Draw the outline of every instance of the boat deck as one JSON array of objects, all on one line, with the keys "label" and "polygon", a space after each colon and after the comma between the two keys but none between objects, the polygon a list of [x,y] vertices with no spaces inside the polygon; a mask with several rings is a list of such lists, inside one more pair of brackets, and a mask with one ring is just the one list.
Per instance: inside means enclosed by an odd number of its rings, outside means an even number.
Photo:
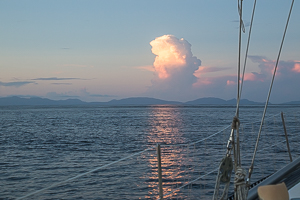
[{"label": "boat deck", "polygon": [[287,192],[289,192],[289,196],[290,200],[300,200],[300,182],[297,184],[292,188]]},{"label": "boat deck", "polygon": [[292,200],[300,200],[300,157],[291,162],[280,170],[273,174],[269,177],[251,189],[248,194],[248,200],[254,200],[258,199],[257,190],[258,187],[264,185],[268,185],[277,184],[283,182],[285,183],[288,189],[289,193],[289,198]]}]

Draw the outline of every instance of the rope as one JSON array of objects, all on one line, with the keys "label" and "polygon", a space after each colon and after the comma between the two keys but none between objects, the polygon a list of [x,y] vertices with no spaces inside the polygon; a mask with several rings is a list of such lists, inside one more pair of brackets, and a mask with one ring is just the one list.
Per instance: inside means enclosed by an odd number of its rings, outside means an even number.
[{"label": "rope", "polygon": [[[222,160],[219,166],[218,170],[218,174],[216,179],[216,183],[213,196],[213,200],[217,200],[219,199],[224,200],[222,199],[227,199],[229,187],[230,185],[230,180],[233,167],[233,165],[231,157],[229,157],[225,156]],[[224,184],[222,195],[219,197],[220,186],[221,182]]]},{"label": "rope", "polygon": [[253,171],[253,167],[256,154],[261,133],[264,120],[267,108],[269,101],[270,96],[276,73],[278,66],[279,61],[282,49],[285,37],[289,22],[289,21],[291,14],[294,2],[294,0],[292,0],[292,1],[288,17],[285,28],[279,51],[276,62],[273,75],[267,98],[261,122],[257,139],[254,152],[253,155],[252,161],[250,166],[249,171],[247,182],[247,184],[249,184],[251,176]]},{"label": "rope", "polygon": [[96,168],[84,173],[78,175],[74,177],[68,179],[51,185],[47,187],[36,191],[28,194],[22,197],[17,198],[17,200],[26,198],[31,196],[35,194],[37,194],[41,192],[49,189],[62,184],[73,180],[81,177],[99,170],[105,168],[109,166],[117,163],[132,157],[136,155],[141,154],[147,151],[151,150],[155,148],[155,146],[144,150],[130,155],[126,157],[122,158],[118,160],[102,166]]},{"label": "rope", "polygon": [[246,176],[246,172],[243,168],[239,167],[238,166],[235,174],[234,183],[237,185],[242,185],[244,182]]},{"label": "rope", "polygon": [[234,182],[236,199],[241,200],[246,200],[247,198],[248,192],[245,181],[246,175],[246,171],[239,166],[236,171],[234,179]]}]

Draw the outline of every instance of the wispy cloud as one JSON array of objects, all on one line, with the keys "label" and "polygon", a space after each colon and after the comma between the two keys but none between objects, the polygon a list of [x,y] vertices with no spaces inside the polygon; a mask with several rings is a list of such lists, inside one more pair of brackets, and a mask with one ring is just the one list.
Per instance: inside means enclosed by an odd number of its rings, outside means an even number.
[{"label": "wispy cloud", "polygon": [[82,93],[80,94],[85,96],[88,97],[103,97],[107,98],[112,97],[117,97],[115,96],[104,94],[93,94],[89,92],[87,88],[84,88],[82,89],[78,92]]},{"label": "wispy cloud", "polygon": [[[243,20],[244,26],[245,27],[250,27],[250,22],[248,21]],[[232,22],[236,23],[240,23],[240,21],[238,20],[233,20]],[[236,27],[239,28],[239,27],[240,26]]]},{"label": "wispy cloud", "polygon": [[51,99],[63,99],[74,98],[78,98],[81,96],[77,95],[76,95],[72,92],[58,93],[54,92],[50,92],[46,94],[46,98],[47,97]]},{"label": "wispy cloud", "polygon": [[86,65],[72,64],[65,64],[60,66],[65,67],[69,67],[84,68],[94,68],[94,66],[92,65]]},{"label": "wispy cloud", "polygon": [[49,77],[47,78],[40,78],[30,79],[32,80],[47,81],[48,81],[51,80],[49,81],[56,80],[54,81],[61,80],[83,80],[80,78],[63,78],[53,77]]},{"label": "wispy cloud", "polygon": [[52,83],[50,84],[57,85],[72,85],[72,83]]},{"label": "wispy cloud", "polygon": [[148,71],[155,72],[155,69],[153,65],[150,65],[146,66],[141,66],[135,67],[135,68]]},{"label": "wispy cloud", "polygon": [[224,71],[230,69],[229,67],[214,67],[200,66],[198,70],[194,72],[194,74],[197,78],[199,75],[199,74],[208,73],[215,72]]},{"label": "wispy cloud", "polygon": [[1,82],[0,80],[0,86],[11,87],[19,87],[29,84],[34,83],[36,82],[30,81],[21,81],[7,82]]},{"label": "wispy cloud", "polygon": [[118,97],[114,95],[110,95],[96,94],[89,94],[90,97],[105,97],[109,98],[114,97]]},{"label": "wispy cloud", "polygon": [[87,100],[103,98],[105,99],[108,98],[114,98],[118,96],[103,94],[95,94],[88,92],[89,91],[85,88],[83,88],[79,90],[75,90],[61,93],[54,92],[50,92],[46,94],[46,97],[52,99],[60,99],[77,98],[83,100]]}]

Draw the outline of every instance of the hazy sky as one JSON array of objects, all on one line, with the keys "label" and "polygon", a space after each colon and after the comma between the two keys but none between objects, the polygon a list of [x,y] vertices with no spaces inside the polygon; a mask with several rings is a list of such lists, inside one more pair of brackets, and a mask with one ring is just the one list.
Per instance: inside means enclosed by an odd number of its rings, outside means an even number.
[{"label": "hazy sky", "polygon": [[[238,37],[238,13],[236,0],[80,0],[56,0],[46,1],[40,0],[30,1],[1,0],[0,5],[0,97],[15,95],[24,96],[37,96],[56,99],[78,98],[85,101],[105,101],[130,97],[151,97],[169,100],[188,101],[203,97],[218,97],[226,100],[236,98]],[[245,80],[242,97],[251,100],[264,102],[266,98],[291,2],[290,0],[262,0],[257,3]],[[284,45],[280,64],[271,96],[271,102],[275,103],[296,100],[300,100],[299,86],[300,82],[300,1],[295,1],[294,7]],[[246,30],[243,36],[243,58],[245,53],[245,47],[254,0],[244,0],[243,18]]]}]

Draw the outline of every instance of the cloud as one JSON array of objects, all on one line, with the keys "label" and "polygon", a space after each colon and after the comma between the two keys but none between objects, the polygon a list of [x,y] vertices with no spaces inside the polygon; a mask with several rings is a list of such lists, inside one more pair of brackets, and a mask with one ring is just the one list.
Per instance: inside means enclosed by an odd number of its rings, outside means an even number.
[{"label": "cloud", "polygon": [[52,83],[50,84],[57,85],[72,85],[72,83]]},{"label": "cloud", "polygon": [[166,96],[175,98],[183,95],[182,93],[184,90],[187,94],[192,89],[192,85],[197,82],[197,78],[194,74],[199,68],[201,64],[201,60],[194,56],[191,51],[191,44],[185,40],[183,38],[179,39],[172,35],[163,35],[150,42],[150,44],[152,47],[152,53],[156,55],[155,60],[153,64],[155,76],[152,80],[152,85],[149,89],[149,93]]},{"label": "cloud", "polygon": [[33,80],[47,81],[51,80],[49,81],[53,80],[57,81],[58,80],[83,80],[79,78],[61,78],[53,77],[49,77],[47,78],[40,78],[30,79]]},{"label": "cloud", "polygon": [[118,97],[114,95],[109,95],[97,94],[89,94],[90,97],[103,97],[107,98]]},{"label": "cloud", "polygon": [[157,74],[160,79],[165,79],[179,72],[192,72],[191,75],[197,70],[201,64],[201,61],[195,57],[193,55],[191,51],[191,44],[186,41],[183,38],[179,39],[172,35],[163,35],[150,42],[150,44],[152,47],[152,53],[156,55],[156,57],[153,65]]},{"label": "cloud", "polygon": [[[258,67],[260,68],[260,72],[258,73],[252,73],[255,78],[255,80],[259,80],[263,81],[267,79],[270,79],[273,75],[276,62],[275,60],[270,60],[265,57],[261,56],[249,56],[250,60],[255,63],[259,63]],[[286,78],[291,78],[297,76],[297,78],[299,78],[300,70],[300,61],[297,61],[292,60],[288,61],[280,61],[276,72],[276,78],[281,78],[279,79]]]},{"label": "cloud", "polygon": [[226,85],[235,85],[236,83],[236,82],[231,80],[227,80]]},{"label": "cloud", "polygon": [[63,64],[65,65],[61,65],[61,67],[71,67],[86,68],[94,68],[94,66],[92,65],[85,65],[71,64]]},{"label": "cloud", "polygon": [[[298,88],[300,84],[300,61],[288,60],[290,61],[283,61],[282,59],[279,63],[271,94],[271,99],[269,100],[273,103],[278,103],[290,101],[295,100],[300,100],[300,93],[298,92]],[[259,70],[256,72],[246,73],[243,88],[242,98],[246,98],[251,100],[263,102],[266,100],[274,70],[276,62],[275,60],[271,60],[265,57],[261,56],[249,56],[249,59],[253,62],[257,64]],[[211,96],[225,98],[236,98],[237,94],[237,80],[236,75],[227,75],[223,76],[207,78],[210,83],[209,85],[198,85],[198,94],[204,94],[204,96]],[[203,81],[202,79],[199,80]]]},{"label": "cloud", "polygon": [[89,101],[93,99],[99,100],[97,99],[102,98],[110,98],[115,97],[117,96],[102,94],[91,94],[86,88],[82,88],[82,89],[70,91],[64,92],[62,93],[50,92],[46,94],[46,97],[51,99],[58,100],[63,99],[76,98],[80,99],[84,101]]},{"label": "cloud", "polygon": [[1,82],[0,80],[0,86],[11,87],[19,87],[29,84],[34,83],[36,82],[28,81],[22,81],[8,82]]},{"label": "cloud", "polygon": [[73,94],[71,93],[73,92],[58,93],[54,92],[50,92],[46,94],[46,97],[51,99],[58,100],[62,99],[75,98],[79,98],[80,96]]},{"label": "cloud", "polygon": [[[278,65],[271,95],[271,102],[276,103],[296,100],[300,100],[300,93],[298,92],[300,83],[300,61],[292,60],[285,61],[281,60]],[[252,94],[259,93],[264,88],[268,89],[270,85],[276,63],[276,60],[271,60],[265,57],[261,56],[249,56],[250,60],[255,63],[257,63],[260,70],[259,72],[252,72],[252,79],[244,82],[250,86],[246,87],[254,93]],[[266,90],[264,95],[266,98]]]},{"label": "cloud", "polygon": [[[148,66],[143,69],[154,70],[154,77],[151,81],[152,84],[144,95],[163,99],[184,101],[204,97],[217,97],[227,99],[237,98],[237,74],[230,74],[215,76],[211,73],[224,71],[229,69],[228,67],[218,66],[214,67],[206,66],[201,66],[201,61],[191,53],[191,44],[183,39],[179,39],[172,35],[163,35],[150,42],[152,49],[152,53],[156,55],[153,65],[153,67]],[[267,58],[262,56],[252,56],[248,58],[258,66],[258,70],[245,74],[242,97],[254,101],[265,102],[268,93],[276,61]],[[287,61],[281,60],[279,64],[275,79],[270,101],[273,103],[285,102],[295,100],[300,100],[300,93],[297,91],[300,84],[300,61],[291,60]]]},{"label": "cloud", "polygon": [[135,67],[135,68],[148,71],[155,72],[155,67],[154,69],[153,65],[149,65],[147,66],[143,66]]},{"label": "cloud", "polygon": [[81,95],[83,95],[87,97],[117,97],[113,95],[99,94],[92,94],[89,92],[88,92],[87,88],[82,88],[80,91]]},{"label": "cloud", "polygon": [[194,73],[197,77],[200,76],[196,74],[208,73],[213,72],[217,72],[227,70],[231,68],[227,67],[210,67],[200,66],[198,70],[194,72],[196,73]]},{"label": "cloud", "polygon": [[[202,85],[207,85],[212,84],[213,79],[208,77],[204,77],[203,75],[210,73],[224,71],[230,69],[229,67],[214,67],[200,66],[198,70],[194,72],[194,74],[197,78],[197,82],[192,85],[197,88],[198,87]],[[231,84],[234,82],[230,82]],[[228,82],[227,83],[228,85]]]}]

